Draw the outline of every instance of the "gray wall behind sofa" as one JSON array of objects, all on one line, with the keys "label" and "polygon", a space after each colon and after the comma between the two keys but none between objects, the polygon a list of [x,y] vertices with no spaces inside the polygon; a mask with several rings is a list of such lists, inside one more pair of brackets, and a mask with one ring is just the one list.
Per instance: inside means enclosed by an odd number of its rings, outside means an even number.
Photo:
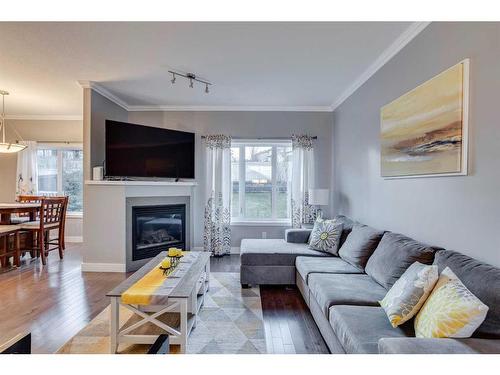
[{"label": "gray wall behind sofa", "polygon": [[[500,83],[500,23],[432,23],[373,76],[334,112],[334,211],[346,214],[375,227],[400,232],[426,242],[459,251],[500,267],[500,134],[499,111]],[[384,180],[380,176],[380,150],[379,143],[380,121],[380,107],[410,90],[465,58],[470,58],[469,176],[401,179]]]}]

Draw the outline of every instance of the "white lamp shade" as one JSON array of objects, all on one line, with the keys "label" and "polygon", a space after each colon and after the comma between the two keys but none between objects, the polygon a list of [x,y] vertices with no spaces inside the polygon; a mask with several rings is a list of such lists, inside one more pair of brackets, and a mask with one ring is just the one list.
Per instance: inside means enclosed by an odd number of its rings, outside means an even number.
[{"label": "white lamp shade", "polygon": [[323,206],[327,206],[329,203],[329,189],[310,189],[309,192],[309,204],[314,205]]},{"label": "white lamp shade", "polygon": [[26,146],[21,144],[15,143],[0,143],[0,153],[15,153],[23,150],[27,147]]}]

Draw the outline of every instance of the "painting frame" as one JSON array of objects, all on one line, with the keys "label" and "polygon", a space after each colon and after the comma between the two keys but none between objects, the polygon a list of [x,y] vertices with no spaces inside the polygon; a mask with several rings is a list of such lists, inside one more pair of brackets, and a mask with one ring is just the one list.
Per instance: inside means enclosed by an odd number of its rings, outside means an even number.
[{"label": "painting frame", "polygon": [[[465,58],[456,64],[446,69],[427,80],[411,90],[406,92],[390,102],[381,107],[380,112],[380,176],[384,179],[401,179],[416,178],[439,177],[464,176],[468,175],[468,164],[469,118],[469,102],[470,70],[470,58]],[[451,172],[424,173],[420,174],[416,173],[411,174],[393,175],[383,175],[383,159],[382,154],[383,148],[382,144],[383,122],[383,113],[384,109],[393,104],[402,98],[422,88],[422,86],[429,84],[431,81],[455,68],[462,64],[462,117],[461,136],[460,170]]]}]

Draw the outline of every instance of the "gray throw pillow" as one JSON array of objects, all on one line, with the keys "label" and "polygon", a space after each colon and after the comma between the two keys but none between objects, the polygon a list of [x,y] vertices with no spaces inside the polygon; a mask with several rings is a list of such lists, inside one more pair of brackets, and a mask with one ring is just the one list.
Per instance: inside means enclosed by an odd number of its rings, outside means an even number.
[{"label": "gray throw pillow", "polygon": [[423,264],[431,264],[434,258],[434,254],[437,248],[425,245],[401,234],[386,232],[372,255],[369,259],[365,268],[365,272],[373,278],[378,283],[387,289],[390,289],[406,270],[410,265],[417,261]]},{"label": "gray throw pillow", "polygon": [[346,240],[347,237],[351,231],[355,223],[355,222],[348,217],[343,215],[336,215],[333,220],[334,220],[338,223],[343,225],[341,237],[340,238],[339,247],[343,246],[343,244]]},{"label": "gray throw pillow", "polygon": [[354,224],[352,230],[347,237],[345,242],[341,246],[339,252],[339,256],[346,261],[360,270],[364,270],[368,260],[375,250],[381,239],[385,231],[380,231],[365,225],[359,224]]},{"label": "gray throw pillow", "polygon": [[334,220],[325,220],[318,218],[315,222],[314,227],[310,236],[309,248],[320,251],[327,252],[333,255],[338,256],[338,249],[339,245],[340,237],[342,233],[342,223],[338,223]]}]

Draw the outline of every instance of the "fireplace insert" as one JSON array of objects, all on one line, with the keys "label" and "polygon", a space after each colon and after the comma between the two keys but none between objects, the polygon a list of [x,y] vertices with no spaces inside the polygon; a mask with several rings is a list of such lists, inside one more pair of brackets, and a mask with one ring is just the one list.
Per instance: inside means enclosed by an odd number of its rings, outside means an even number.
[{"label": "fireplace insert", "polygon": [[177,204],[173,205],[147,206],[136,206],[132,207],[132,261],[150,258],[156,256],[159,252],[168,250],[169,247],[177,247],[185,250],[185,230],[186,208],[186,204]]}]

